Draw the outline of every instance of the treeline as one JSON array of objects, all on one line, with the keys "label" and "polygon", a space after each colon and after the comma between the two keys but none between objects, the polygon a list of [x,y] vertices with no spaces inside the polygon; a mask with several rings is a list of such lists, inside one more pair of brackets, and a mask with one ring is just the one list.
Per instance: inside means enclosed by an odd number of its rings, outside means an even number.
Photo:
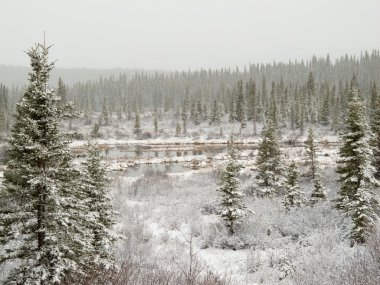
[{"label": "treeline", "polygon": [[[340,115],[336,110],[344,111],[346,107],[350,81],[355,73],[357,84],[368,103],[374,85],[380,81],[380,58],[379,51],[375,50],[371,54],[367,52],[358,57],[345,55],[332,63],[329,56],[325,58],[314,57],[309,61],[251,65],[243,70],[235,69],[207,70],[169,73],[169,74],[158,73],[151,75],[140,73],[130,76],[123,74],[106,78],[101,77],[97,80],[76,83],[68,89],[68,97],[75,102],[85,113],[102,110],[106,104],[109,112],[118,113],[120,117],[130,118],[133,113],[137,111],[143,112],[147,110],[174,111],[174,113],[187,112],[189,117],[193,113],[191,119],[195,122],[210,119],[215,102],[219,103],[224,114],[229,114],[230,120],[253,120],[262,121],[269,110],[274,104],[280,120],[290,126],[302,128],[303,123],[314,122],[319,122],[326,125],[330,123],[337,129]],[[202,113],[198,118],[196,112]],[[243,112],[239,107],[244,107]]]},{"label": "treeline", "polygon": [[[333,130],[338,130],[347,106],[350,83],[353,76],[367,105],[371,104],[371,97],[380,83],[380,52],[376,49],[370,53],[366,52],[358,57],[346,55],[332,62],[329,56],[320,59],[314,56],[311,60],[266,64],[253,64],[242,70],[228,68],[217,70],[205,70],[167,73],[137,72],[133,75],[129,72],[121,72],[118,76],[112,75],[92,80],[78,82],[72,85],[63,78],[58,88],[64,87],[67,100],[73,101],[86,117],[93,112],[102,112],[105,117],[115,116],[119,119],[129,119],[136,118],[136,114],[148,111],[154,111],[160,115],[169,112],[184,132],[188,123],[199,124],[206,121],[212,124],[220,124],[227,116],[229,121],[239,121],[243,129],[249,122],[253,123],[254,132],[256,132],[256,123],[265,123],[265,119],[271,113],[282,125],[303,131],[306,123],[319,123],[323,125],[331,125]],[[8,109],[13,110],[15,105],[23,91],[23,87],[13,86],[8,92]],[[58,81],[51,81],[49,85],[56,86]]]},{"label": "treeline", "polygon": [[[57,82],[60,76],[68,85],[72,85],[77,82],[80,81],[84,82],[88,80],[94,80],[100,77],[100,76],[107,77],[124,73],[130,76],[142,70],[122,68],[106,69],[77,68],[60,68],[58,67],[52,71],[51,75],[50,82]],[[26,66],[16,66],[1,64],[0,62],[0,82],[9,87],[10,88],[18,86],[25,86],[28,82],[28,73],[30,70],[30,68]],[[154,74],[154,71],[144,71],[150,74]]]}]

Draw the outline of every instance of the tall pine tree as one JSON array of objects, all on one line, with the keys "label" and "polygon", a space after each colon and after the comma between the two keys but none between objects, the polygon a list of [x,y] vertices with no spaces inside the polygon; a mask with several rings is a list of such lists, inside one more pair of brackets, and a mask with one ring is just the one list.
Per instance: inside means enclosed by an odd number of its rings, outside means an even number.
[{"label": "tall pine tree", "polygon": [[52,91],[48,89],[48,79],[53,66],[48,60],[49,47],[41,44],[37,44],[26,52],[31,60],[32,71],[29,75],[29,84],[21,100],[16,107],[15,123],[12,130],[12,136],[9,142],[9,149],[7,166],[4,172],[4,179],[0,194],[2,206],[0,210],[0,238],[1,250],[0,263],[3,264],[8,261],[13,261],[14,267],[9,273],[5,284],[58,284],[78,274],[84,274],[88,266],[85,258],[92,247],[88,228],[89,224],[86,217],[87,209],[83,192],[79,186],[79,173],[74,170],[72,162],[73,158],[68,146],[69,142],[66,135],[61,133],[59,127],[61,119],[64,115],[58,105],[58,100]]},{"label": "tall pine tree", "polygon": [[364,243],[374,228],[377,219],[376,210],[378,207],[378,202],[372,192],[379,185],[374,176],[375,170],[371,163],[373,153],[370,147],[370,132],[365,115],[365,107],[362,99],[360,96],[355,84],[351,84],[350,99],[347,105],[347,114],[345,120],[345,129],[341,135],[342,145],[339,152],[340,158],[337,162],[338,164],[337,172],[340,176],[339,180],[340,184],[339,196],[336,200],[336,207],[346,213],[351,217],[353,224],[353,228],[351,232],[351,240],[356,243]]}]

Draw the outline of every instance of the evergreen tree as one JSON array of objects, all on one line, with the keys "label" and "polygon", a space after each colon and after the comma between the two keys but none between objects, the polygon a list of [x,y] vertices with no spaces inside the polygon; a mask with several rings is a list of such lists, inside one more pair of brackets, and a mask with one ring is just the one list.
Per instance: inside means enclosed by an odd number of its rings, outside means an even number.
[{"label": "evergreen tree", "polygon": [[63,106],[67,104],[67,92],[65,84],[64,85],[62,78],[61,80],[60,76],[58,82],[57,95],[60,99],[59,104]]},{"label": "evergreen tree", "polygon": [[110,250],[117,237],[113,234],[111,229],[115,222],[115,213],[112,208],[109,197],[107,195],[106,183],[107,183],[106,171],[104,165],[102,164],[99,147],[95,144],[89,142],[87,146],[87,158],[83,165],[83,181],[82,185],[84,185],[85,197],[89,206],[89,210],[88,217],[91,223],[89,227],[92,233],[92,248],[88,255],[89,259],[88,262],[96,268],[99,267],[107,269],[113,267],[113,256]]},{"label": "evergreen tree", "polygon": [[165,113],[169,111],[170,107],[170,101],[167,95],[168,94],[165,94],[164,99],[164,111]]},{"label": "evergreen tree", "polygon": [[268,92],[266,82],[266,78],[267,77],[263,76],[261,86],[261,90],[262,104],[263,110],[267,110],[268,108],[269,103],[268,102]]},{"label": "evergreen tree", "polygon": [[181,113],[179,104],[178,106],[177,104],[174,115],[174,118],[177,122],[180,118],[180,115]]},{"label": "evergreen tree", "polygon": [[322,100],[323,100],[322,103],[320,112],[319,117],[319,123],[325,126],[326,126],[329,124],[330,102],[330,95],[328,86],[327,85],[327,90],[325,95]]},{"label": "evergreen tree", "polygon": [[84,114],[84,118],[89,119],[85,121],[87,122],[91,122],[90,115],[91,109],[89,96],[86,96],[85,101]]},{"label": "evergreen tree", "polygon": [[262,140],[259,145],[257,161],[256,160],[257,169],[258,173],[256,177],[259,186],[266,187],[260,191],[262,191],[264,195],[270,196],[276,194],[280,188],[283,184],[283,169],[282,164],[281,153],[279,143],[277,137],[276,130],[271,120],[270,119],[266,126],[262,132]]},{"label": "evergreen tree", "polygon": [[298,114],[299,112],[298,120],[298,124],[297,124],[300,131],[301,136],[302,135],[304,134],[305,122],[305,106],[304,102],[300,102],[299,106],[300,108]]},{"label": "evergreen tree", "polygon": [[310,127],[308,131],[308,136],[305,147],[306,147],[306,151],[310,166],[310,170],[314,187],[310,200],[310,204],[313,205],[320,200],[326,200],[326,195],[325,190],[322,181],[322,175],[321,175],[317,158],[317,146],[315,142],[315,137],[313,129]]},{"label": "evergreen tree", "polygon": [[217,191],[220,192],[221,197],[220,200],[220,204],[222,209],[221,214],[222,219],[225,221],[229,231],[229,234],[232,235],[235,233],[235,225],[245,216],[245,212],[246,208],[242,201],[243,194],[239,190],[239,185],[238,174],[241,166],[237,162],[238,154],[234,144],[235,143],[233,135],[231,135],[228,144],[228,161],[227,165],[225,169],[221,174],[220,182]]},{"label": "evergreen tree", "polygon": [[236,104],[234,95],[232,92],[229,104],[229,122],[235,122],[237,118],[236,117]]},{"label": "evergreen tree", "polygon": [[157,112],[155,112],[154,117],[154,123],[153,121],[154,126],[154,130],[156,137],[158,134],[158,117]]},{"label": "evergreen tree", "polygon": [[178,122],[177,121],[176,128],[176,135],[177,137],[180,136],[181,132],[181,124]]},{"label": "evergreen tree", "polygon": [[202,117],[200,113],[199,112],[198,108],[195,108],[193,114],[193,121],[195,125],[199,125],[201,123]]},{"label": "evergreen tree", "polygon": [[110,114],[107,104],[106,99],[104,96],[102,111],[102,113],[101,117],[102,121],[105,125],[109,125],[111,121]]},{"label": "evergreen tree", "polygon": [[61,133],[59,127],[61,118],[66,114],[58,106],[58,100],[52,91],[48,89],[47,84],[54,63],[48,63],[48,54],[49,48],[43,44],[38,44],[27,51],[31,61],[32,70],[29,74],[29,84],[21,100],[17,105],[15,120],[9,145],[8,160],[0,195],[2,206],[0,210],[0,241],[1,245],[0,262],[1,266],[8,261],[13,262],[14,268],[10,271],[4,284],[58,284],[70,279],[74,276],[84,274],[88,267],[86,256],[92,247],[90,240],[89,223],[85,217],[89,206],[85,203],[84,194],[79,185],[79,173],[73,169],[73,157],[68,146],[69,142],[66,135]]},{"label": "evergreen tree", "polygon": [[336,133],[340,128],[340,118],[342,117],[340,97],[336,96],[334,104],[335,109],[334,107],[335,112],[332,113],[332,131],[333,129]]},{"label": "evergreen tree", "polygon": [[209,124],[211,125],[215,124],[216,125],[220,125],[222,120],[222,115],[223,117],[222,110],[220,104],[218,104],[217,100],[214,100],[213,106],[210,118]]},{"label": "evergreen tree", "polygon": [[320,169],[318,168],[317,167],[316,171],[314,179],[313,178],[314,188],[310,198],[310,205],[312,205],[312,206],[318,202],[318,201],[322,201],[326,200],[327,195],[326,195],[324,186],[323,185],[322,180],[322,176],[320,173]]},{"label": "evergreen tree", "polygon": [[252,120],[253,126],[253,134],[256,135],[257,133],[257,104],[258,102],[256,92],[256,83],[251,79],[250,79],[247,90],[248,94],[248,99],[249,97],[248,104],[248,119]]},{"label": "evergreen tree", "polygon": [[374,135],[372,140],[371,143],[373,150],[373,166],[374,166],[376,170],[375,174],[378,179],[380,176],[380,97],[377,92],[376,84],[374,83],[372,87],[371,94],[371,110],[370,114],[371,122],[371,129]]},{"label": "evergreen tree", "polygon": [[117,107],[117,118],[120,122],[123,118],[122,113],[122,108],[121,107]]},{"label": "evergreen tree", "polygon": [[8,117],[9,112],[8,107],[9,109],[8,102],[8,89],[2,84],[0,84],[0,133],[5,131],[8,129],[9,121],[9,115]]},{"label": "evergreen tree", "polygon": [[365,116],[365,109],[363,101],[359,94],[355,84],[351,84],[350,99],[347,105],[347,114],[345,120],[345,129],[341,136],[342,145],[339,152],[340,158],[337,162],[338,164],[337,172],[340,176],[339,180],[340,184],[339,196],[336,200],[336,207],[348,214],[351,218],[354,225],[351,234],[351,240],[356,243],[364,243],[374,228],[377,219],[376,210],[378,207],[378,202],[372,192],[379,185],[374,177],[375,169],[371,164],[372,156],[372,151],[370,147],[370,131]]},{"label": "evergreen tree", "polygon": [[201,100],[197,100],[197,104],[196,108],[198,113],[199,119],[198,118],[200,124],[201,121],[203,121],[203,111],[202,104]]},{"label": "evergreen tree", "polygon": [[130,121],[132,120],[132,108],[131,104],[128,104],[127,113],[127,120]]},{"label": "evergreen tree", "polygon": [[310,127],[308,131],[308,136],[306,142],[305,149],[306,147],[306,153],[309,161],[310,167],[310,172],[313,180],[315,178],[317,170],[317,147],[315,141],[315,137],[313,129]]},{"label": "evergreen tree", "polygon": [[307,111],[306,116],[307,122],[314,123],[315,123],[317,118],[316,114],[315,101],[315,92],[316,90],[314,77],[312,72],[310,72],[308,76],[307,82],[306,85],[306,95],[307,93],[306,102],[307,106],[306,113]]},{"label": "evergreen tree", "polygon": [[275,94],[275,82],[272,82],[272,87],[271,92],[270,103],[268,112],[268,118],[272,123],[276,129],[276,131],[278,127],[277,108],[277,104]]},{"label": "evergreen tree", "polygon": [[207,104],[205,103],[203,104],[202,113],[202,119],[203,121],[207,121],[209,116],[208,111]]},{"label": "evergreen tree", "polygon": [[294,161],[292,161],[288,169],[286,184],[286,192],[284,197],[283,198],[283,202],[284,208],[288,211],[292,208],[297,206],[297,207],[301,206],[301,205],[303,201],[303,194],[300,190],[298,183],[299,176],[299,172],[296,165]]},{"label": "evergreen tree", "polygon": [[243,84],[242,80],[239,80],[237,84],[237,96],[236,113],[236,117],[237,121],[241,123],[243,125],[246,120],[245,102],[243,94]]},{"label": "evergreen tree", "polygon": [[137,136],[141,135],[142,129],[141,131],[140,115],[139,111],[137,110],[135,113],[135,117],[134,130],[134,134]]},{"label": "evergreen tree", "polygon": [[190,120],[194,122],[195,120],[196,115],[199,115],[196,107],[195,101],[193,100],[191,105],[190,108]]},{"label": "evergreen tree", "polygon": [[181,116],[183,127],[183,133],[186,134],[187,132],[187,128],[188,114],[189,110],[188,108],[189,106],[188,99],[186,96],[185,99],[183,103],[182,108]]},{"label": "evergreen tree", "polygon": [[288,96],[287,92],[288,92],[287,88],[285,88],[280,95],[281,95],[280,100],[280,107],[281,121],[281,125],[282,127],[286,127],[289,115],[289,108],[290,108],[288,100]]}]

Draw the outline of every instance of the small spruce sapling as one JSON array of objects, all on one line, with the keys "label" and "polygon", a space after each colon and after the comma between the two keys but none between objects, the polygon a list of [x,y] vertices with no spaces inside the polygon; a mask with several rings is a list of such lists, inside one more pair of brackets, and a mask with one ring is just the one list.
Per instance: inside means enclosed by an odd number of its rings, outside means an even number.
[{"label": "small spruce sapling", "polygon": [[287,179],[286,184],[286,193],[284,197],[283,198],[283,202],[284,208],[288,211],[292,208],[296,207],[300,207],[303,202],[303,194],[300,190],[298,183],[299,176],[299,172],[296,165],[294,161],[292,161],[288,169]]},{"label": "small spruce sapling", "polygon": [[231,135],[228,142],[228,160],[226,168],[222,172],[221,174],[219,186],[217,190],[220,194],[221,217],[226,223],[227,228],[230,235],[233,235],[235,232],[235,228],[236,224],[240,222],[242,218],[246,215],[246,208],[242,200],[243,194],[239,190],[239,183],[238,174],[241,167],[237,162],[238,154],[234,144],[235,144],[233,135]]}]

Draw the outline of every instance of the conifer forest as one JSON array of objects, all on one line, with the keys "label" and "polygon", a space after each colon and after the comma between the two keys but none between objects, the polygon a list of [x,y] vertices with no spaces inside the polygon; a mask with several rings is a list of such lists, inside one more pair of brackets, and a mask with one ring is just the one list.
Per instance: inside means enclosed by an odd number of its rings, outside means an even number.
[{"label": "conifer forest", "polygon": [[[380,6],[376,1],[366,0],[362,7],[354,1],[338,1],[345,11],[327,19],[332,26],[298,22],[307,16],[314,21],[327,4],[307,0],[309,7],[292,0],[251,1],[239,0],[234,2],[209,0],[180,4],[171,0],[111,3],[104,0],[60,3],[38,0],[33,4],[20,0],[29,10],[41,16],[40,21],[28,14],[31,25],[24,29],[38,38],[33,39],[14,27],[8,26],[14,36],[7,37],[0,59],[0,284],[13,285],[242,285],[273,284],[296,285],[378,285],[380,281],[380,43],[373,39],[380,24],[375,12]],[[0,8],[10,14],[0,21],[0,26],[7,27],[20,8],[16,4],[2,3]],[[233,44],[227,44],[229,37],[246,40],[247,49]],[[362,33],[346,33],[351,28],[356,31],[356,22],[369,30]],[[301,48],[312,38],[313,45],[309,54]],[[235,23],[220,22],[221,15],[227,15]],[[264,29],[267,41],[254,29]],[[329,28],[342,35],[330,36]],[[279,31],[270,30],[272,21]],[[278,49],[270,48],[269,44],[279,44]],[[261,26],[255,17],[268,24]],[[209,31],[221,32],[210,37]],[[245,17],[234,15],[239,10]],[[294,41],[300,48],[291,48]],[[311,33],[299,33],[303,28]],[[124,12],[132,19],[123,18]],[[84,15],[86,9],[93,14]]]}]

